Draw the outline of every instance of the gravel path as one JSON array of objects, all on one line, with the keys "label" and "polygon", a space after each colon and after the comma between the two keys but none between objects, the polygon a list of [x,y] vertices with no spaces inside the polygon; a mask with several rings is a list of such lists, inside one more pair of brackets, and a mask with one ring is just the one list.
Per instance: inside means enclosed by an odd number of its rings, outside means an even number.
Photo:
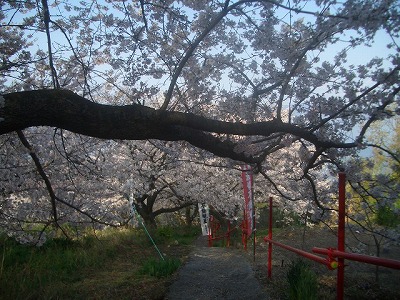
[{"label": "gravel path", "polygon": [[200,237],[196,242],[196,246],[190,255],[188,260],[184,266],[180,269],[177,279],[170,287],[169,292],[165,299],[171,300],[190,299],[202,300],[219,299],[244,299],[248,300],[253,299],[261,300],[268,299],[263,290],[261,285],[254,276],[254,272],[250,263],[244,253],[232,248],[227,248],[207,247],[207,242],[205,237]]}]

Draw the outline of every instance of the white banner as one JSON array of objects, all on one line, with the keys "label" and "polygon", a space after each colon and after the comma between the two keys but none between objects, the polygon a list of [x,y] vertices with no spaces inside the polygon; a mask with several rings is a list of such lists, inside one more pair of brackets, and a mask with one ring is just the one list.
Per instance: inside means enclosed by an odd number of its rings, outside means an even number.
[{"label": "white banner", "polygon": [[208,235],[209,233],[209,206],[206,204],[200,204],[200,203],[198,204],[200,220],[202,231],[202,235]]}]

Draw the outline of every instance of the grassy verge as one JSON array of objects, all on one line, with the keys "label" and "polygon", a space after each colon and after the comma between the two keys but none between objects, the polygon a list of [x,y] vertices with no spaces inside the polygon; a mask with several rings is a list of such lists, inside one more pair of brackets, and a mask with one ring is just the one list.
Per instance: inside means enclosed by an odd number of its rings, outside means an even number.
[{"label": "grassy verge", "polygon": [[287,274],[287,278],[289,285],[289,299],[294,300],[316,300],[317,298],[318,283],[316,274],[311,270],[308,264],[309,263],[302,259],[296,259],[291,265],[289,270]]},{"label": "grassy verge", "polygon": [[88,235],[78,240],[71,241],[63,239],[56,239],[48,242],[40,248],[18,244],[12,240],[4,237],[0,238],[0,299],[48,299],[52,298],[67,299],[160,299],[164,294],[173,274],[190,250],[190,245],[198,232],[196,229],[178,228],[160,228],[151,234],[165,257],[166,266],[159,262],[159,255],[143,231],[131,229],[110,229]]}]

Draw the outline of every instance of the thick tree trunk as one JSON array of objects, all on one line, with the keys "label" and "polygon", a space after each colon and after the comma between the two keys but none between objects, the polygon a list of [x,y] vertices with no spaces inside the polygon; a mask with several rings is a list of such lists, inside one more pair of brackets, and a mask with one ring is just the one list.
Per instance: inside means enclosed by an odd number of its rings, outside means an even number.
[{"label": "thick tree trunk", "polygon": [[142,215],[143,220],[147,228],[153,228],[153,229],[157,228],[157,224],[155,218],[156,217],[152,214],[144,214],[146,215]]},{"label": "thick tree trunk", "polygon": [[155,218],[156,216],[154,213],[145,203],[140,203],[142,204],[135,204],[136,210],[143,220],[143,221],[146,226],[147,227],[154,228],[158,227],[157,226]]}]

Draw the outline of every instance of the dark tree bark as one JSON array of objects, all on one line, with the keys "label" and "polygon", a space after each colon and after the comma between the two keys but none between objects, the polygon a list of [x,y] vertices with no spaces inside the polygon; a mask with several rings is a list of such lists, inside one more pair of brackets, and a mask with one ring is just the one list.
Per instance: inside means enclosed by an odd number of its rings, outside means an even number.
[{"label": "dark tree bark", "polygon": [[39,90],[11,93],[0,96],[0,135],[34,126],[52,126],[89,136],[106,139],[117,139],[136,140],[155,139],[173,141],[186,141],[195,146],[211,152],[218,156],[251,163],[259,162],[265,156],[255,157],[248,156],[243,152],[235,152],[235,143],[227,139],[225,134],[248,136],[268,136],[274,133],[288,133],[313,143],[318,148],[345,148],[356,147],[357,143],[337,143],[321,140],[311,132],[295,125],[276,120],[246,124],[238,122],[234,123],[215,120],[187,113],[159,110],[136,104],[121,106],[114,106],[94,103],[68,90],[60,89],[53,90]]}]

